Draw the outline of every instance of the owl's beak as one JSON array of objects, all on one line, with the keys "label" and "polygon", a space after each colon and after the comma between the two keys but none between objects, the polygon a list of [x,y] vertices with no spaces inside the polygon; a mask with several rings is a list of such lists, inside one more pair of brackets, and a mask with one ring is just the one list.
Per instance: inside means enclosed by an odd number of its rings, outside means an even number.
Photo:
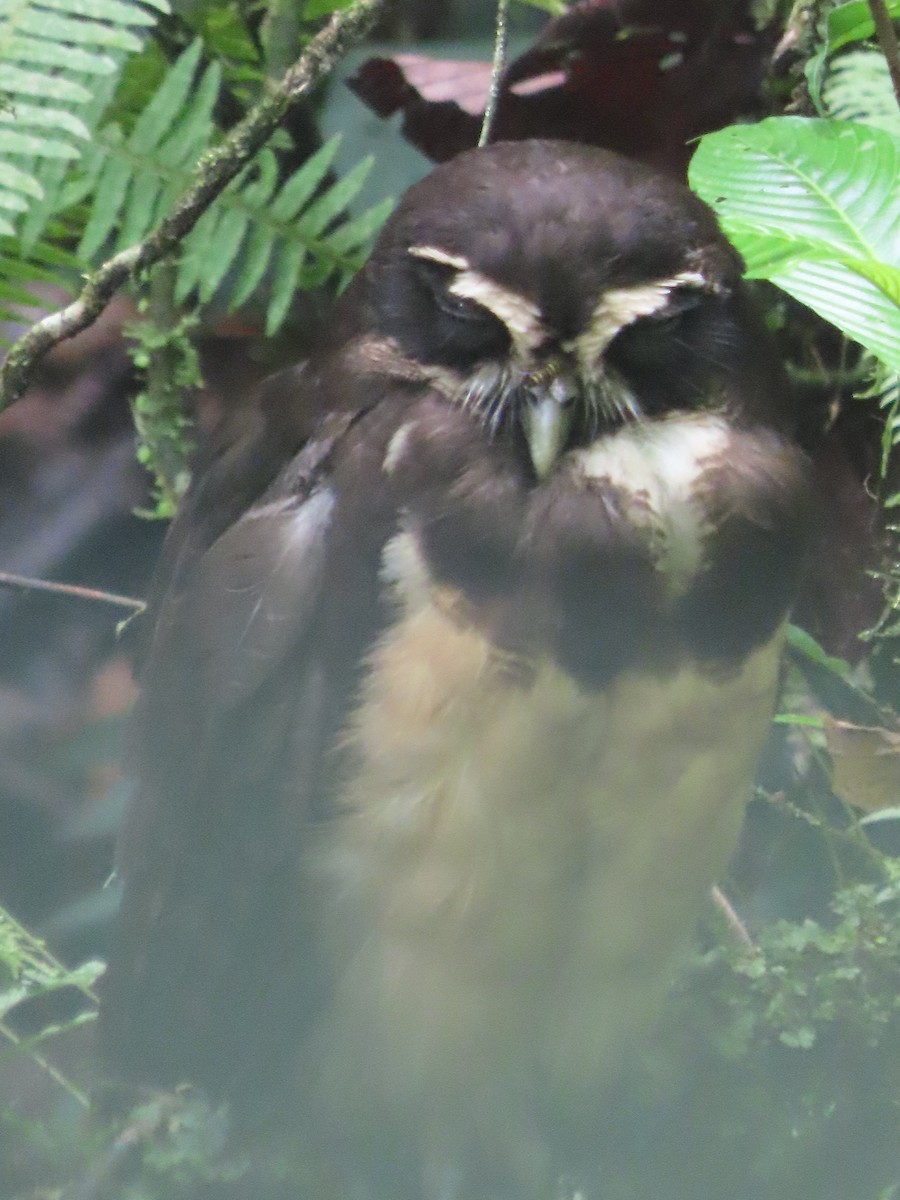
[{"label": "owl's beak", "polygon": [[548,386],[537,393],[526,406],[523,413],[523,425],[530,456],[538,479],[544,479],[556,462],[566,444],[572,421],[572,403],[577,393],[577,386],[572,378],[564,373],[554,377]]}]

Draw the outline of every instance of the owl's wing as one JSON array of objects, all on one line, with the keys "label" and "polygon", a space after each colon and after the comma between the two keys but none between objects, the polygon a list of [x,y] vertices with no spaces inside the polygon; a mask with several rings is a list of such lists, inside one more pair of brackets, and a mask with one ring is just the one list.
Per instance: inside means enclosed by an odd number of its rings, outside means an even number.
[{"label": "owl's wing", "polygon": [[[329,749],[340,727],[374,612],[350,623],[341,620],[339,596],[326,595],[338,503],[331,457],[344,449],[358,413],[325,425],[246,511],[210,541],[191,520],[191,502],[176,528],[152,618],[154,626],[142,673],[142,693],[132,723],[129,756],[137,787],[120,841],[117,868],[123,884],[122,909],[105,988],[101,1032],[107,1054],[118,1071],[169,1085],[188,1078],[217,1091],[235,1085],[241,1090],[270,1073],[280,1040],[257,1035],[298,1024],[317,1001],[315,975],[305,951],[302,845],[328,789]],[[377,559],[357,552],[349,556],[372,585],[350,579],[346,585],[356,596],[376,595]]]}]

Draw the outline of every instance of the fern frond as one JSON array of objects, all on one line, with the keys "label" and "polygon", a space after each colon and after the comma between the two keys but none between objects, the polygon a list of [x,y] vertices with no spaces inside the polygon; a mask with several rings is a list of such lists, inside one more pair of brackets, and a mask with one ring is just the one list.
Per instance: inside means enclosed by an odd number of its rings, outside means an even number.
[{"label": "fern frond", "polygon": [[28,258],[22,258],[18,252],[19,246],[11,237],[0,242],[0,320],[13,322],[21,321],[21,308],[34,308],[36,296],[25,286],[31,283],[46,283],[58,286],[63,285],[67,274],[76,282],[79,277],[79,263],[72,254],[48,242],[39,241],[32,247]]},{"label": "fern frond", "polygon": [[822,95],[828,114],[839,119],[860,121],[877,126],[895,134],[900,134],[900,113],[894,93],[886,60],[879,50],[860,49],[848,52],[835,59],[831,65],[823,87]]},{"label": "fern frond", "polygon": [[215,64],[206,69],[195,89],[194,80],[203,44],[198,40],[186,49],[168,72],[127,136],[115,122],[99,130],[83,162],[83,176],[65,198],[72,202],[90,193],[94,203],[77,252],[82,259],[89,262],[112,236],[117,250],[140,240],[188,184],[197,159],[210,143],[213,132],[213,109],[219,89],[220,71]]},{"label": "fern frond", "polygon": [[[263,280],[268,280],[267,331],[273,334],[282,324],[296,289],[317,286],[337,272],[343,279],[361,265],[366,244],[388,214],[390,203],[382,204],[349,219],[347,213],[373,163],[365,159],[330,187],[324,185],[340,144],[337,138],[327,142],[279,186],[277,158],[265,148],[208,210],[182,245],[174,299],[180,304],[194,293],[202,304],[217,296],[231,309],[245,302]],[[97,131],[83,157],[80,175],[62,196],[74,204],[92,195],[92,206],[78,248],[78,256],[88,264],[102,251],[117,251],[142,240],[190,183],[199,158],[218,138],[213,115],[220,84],[220,70],[214,63],[199,74],[202,44],[198,39],[181,54],[127,134],[114,122]]]},{"label": "fern frond", "polygon": [[[364,260],[368,242],[386,218],[393,204],[388,200],[351,219],[347,216],[349,207],[357,197],[373,164],[371,157],[360,162],[325,191],[319,190],[338,148],[338,137],[327,143],[281,185],[270,204],[265,199],[267,188],[261,186],[262,175],[253,183],[253,175],[238,180],[220,198],[211,213],[221,212],[221,217],[205,231],[206,243],[195,249],[188,238],[187,252],[179,278],[179,291],[184,295],[196,285],[201,301],[208,301],[231,269],[235,272],[229,295],[223,298],[230,310],[244,302],[256,286],[267,276],[270,284],[266,312],[266,332],[270,337],[282,326],[295,291],[321,286],[336,272],[342,280],[356,272]],[[237,238],[238,221],[230,218],[234,211],[246,214],[245,236]]]},{"label": "fern frond", "polygon": [[[97,77],[114,76],[124,57],[142,47],[138,32],[153,26],[158,16],[136,0],[22,0],[0,8],[0,163],[6,211],[24,215],[45,195],[40,164],[43,159],[77,160],[91,133],[79,110],[90,104]],[[16,221],[1,218],[0,233],[13,233]],[[147,0],[157,11],[168,11],[168,0]],[[32,241],[40,232],[32,228]]]}]

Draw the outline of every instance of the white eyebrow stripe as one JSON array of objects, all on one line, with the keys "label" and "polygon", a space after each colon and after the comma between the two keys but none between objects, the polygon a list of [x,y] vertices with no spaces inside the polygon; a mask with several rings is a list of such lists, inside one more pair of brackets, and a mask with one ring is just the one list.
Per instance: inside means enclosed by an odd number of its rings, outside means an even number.
[{"label": "white eyebrow stripe", "polygon": [[710,291],[709,284],[703,275],[694,271],[684,271],[673,277],[627,287],[606,291],[594,311],[585,330],[563,348],[574,352],[583,368],[592,367],[609,344],[619,332],[639,318],[652,315],[664,308],[672,292],[678,288],[688,286]]},{"label": "white eyebrow stripe", "polygon": [[530,356],[546,339],[547,334],[538,306],[519,293],[504,288],[479,272],[468,269],[460,272],[447,289],[451,294],[474,301],[494,314],[508,330],[515,350],[522,357]]},{"label": "white eyebrow stripe", "polygon": [[547,337],[538,306],[519,293],[503,288],[488,277],[472,269],[465,257],[425,244],[410,246],[407,252],[412,256],[452,268],[458,273],[448,286],[448,292],[465,299],[470,299],[487,309],[502,322],[508,330],[515,349],[521,356],[531,354]]},{"label": "white eyebrow stripe", "polygon": [[450,253],[439,248],[426,245],[417,245],[409,247],[408,252],[411,256],[430,261],[462,271],[468,270],[469,266],[468,260],[463,256]]}]

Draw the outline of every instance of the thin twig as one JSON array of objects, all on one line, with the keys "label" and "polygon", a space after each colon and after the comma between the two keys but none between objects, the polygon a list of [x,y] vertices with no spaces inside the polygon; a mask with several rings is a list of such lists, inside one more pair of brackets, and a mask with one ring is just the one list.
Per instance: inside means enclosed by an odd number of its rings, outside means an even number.
[{"label": "thin twig", "polygon": [[83,330],[97,318],[117,291],[130,277],[160,261],[189,233],[204,212],[275,131],[288,109],[330,71],[352,43],[364,36],[388,0],[357,0],[350,8],[336,12],[266,98],[259,102],[216,148],[205,153],[198,164],[195,179],[167,217],[141,242],[118,253],[88,276],[80,296],[65,308],[40,320],[10,348],[0,374],[0,408],[18,398],[27,386],[38,363],[53,346]]},{"label": "thin twig", "polygon": [[129,608],[137,612],[143,612],[146,607],[145,602],[137,598],[81,586],[38,579],[7,572],[0,571],[0,586],[24,590],[34,590],[105,603],[118,607]]},{"label": "thin twig", "polygon": [[495,39],[490,86],[478,143],[479,147],[486,145],[490,138],[500,93],[502,75],[506,64],[508,40],[508,22],[509,0],[498,0],[495,31]]},{"label": "thin twig", "polygon": [[896,100],[900,107],[900,48],[895,30],[884,0],[868,0],[868,4],[875,28],[880,47],[887,62]]},{"label": "thin twig", "polygon": [[726,922],[740,944],[748,949],[756,949],[755,944],[746,926],[721,888],[714,884],[710,891],[711,900],[725,918]]},{"label": "thin twig", "polygon": [[75,1099],[81,1107],[86,1109],[90,1107],[89,1099],[85,1093],[66,1077],[35,1048],[27,1046],[15,1031],[5,1021],[0,1021],[0,1034],[5,1037],[15,1046],[30,1056],[34,1062]]}]

